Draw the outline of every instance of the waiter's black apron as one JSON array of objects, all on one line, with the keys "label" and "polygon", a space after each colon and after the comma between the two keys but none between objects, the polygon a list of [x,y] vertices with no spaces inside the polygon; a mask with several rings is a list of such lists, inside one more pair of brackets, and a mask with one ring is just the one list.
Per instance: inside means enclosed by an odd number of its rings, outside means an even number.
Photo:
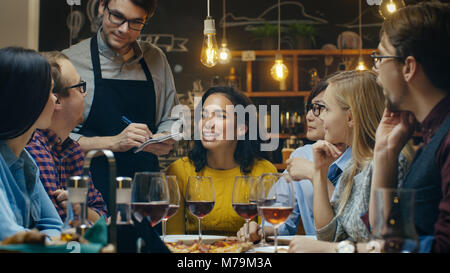
[{"label": "waiter's black apron", "polygon": [[[102,77],[98,47],[97,34],[91,40],[90,48],[95,80],[94,96],[90,112],[83,126],[80,130],[80,134],[88,137],[99,136],[113,136],[118,134],[124,130],[127,126],[121,119],[123,115],[133,122],[146,124],[153,133],[156,132],[155,123],[156,108],[155,89],[151,74],[143,57],[140,61],[140,63],[145,73],[147,81],[104,79]],[[117,176],[127,176],[133,178],[135,172],[142,171],[159,171],[158,157],[153,154],[145,152],[140,152],[136,154],[131,150],[127,152],[114,152],[117,170]],[[95,186],[102,194],[106,204],[109,203],[108,185],[109,181],[109,171],[107,161],[105,157],[99,157],[92,160],[90,169]]]}]

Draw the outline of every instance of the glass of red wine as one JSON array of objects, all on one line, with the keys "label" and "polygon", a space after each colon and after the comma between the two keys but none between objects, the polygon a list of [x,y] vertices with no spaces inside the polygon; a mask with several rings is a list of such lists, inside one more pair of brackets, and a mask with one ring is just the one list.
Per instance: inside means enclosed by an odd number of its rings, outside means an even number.
[{"label": "glass of red wine", "polygon": [[189,176],[186,191],[186,205],[191,213],[198,219],[199,223],[199,244],[201,244],[202,237],[201,232],[201,222],[204,217],[211,212],[214,206],[215,202],[215,194],[214,189],[213,182],[211,177],[199,176]]},{"label": "glass of red wine", "polygon": [[235,181],[233,186],[232,201],[232,205],[234,209],[238,215],[245,219],[246,223],[246,241],[249,242],[249,221],[253,218],[258,215],[257,204],[257,193],[256,188],[257,178],[250,176],[236,176]]},{"label": "glass of red wine", "polygon": [[166,224],[168,219],[177,213],[178,210],[180,205],[180,194],[176,176],[166,176],[169,193],[169,207],[167,215],[162,219],[162,225],[163,241],[165,241],[166,231]]},{"label": "glass of red wine", "polygon": [[157,172],[136,172],[134,178],[131,196],[131,207],[133,214],[140,223],[144,217],[148,217],[152,226],[153,227],[157,225],[167,214],[170,202],[169,191],[165,174]]},{"label": "glass of red wine", "polygon": [[270,246],[266,241],[265,237],[264,226],[265,221],[264,216],[260,208],[265,205],[269,205],[273,203],[273,197],[269,197],[269,192],[272,187],[279,179],[281,175],[277,173],[264,173],[259,177],[258,182],[256,186],[257,196],[258,214],[261,218],[262,239],[258,246],[262,247],[265,246]]},{"label": "glass of red wine", "polygon": [[293,211],[295,201],[293,188],[291,183],[283,179],[279,179],[281,176],[281,174],[276,176],[278,177],[277,182],[271,185],[273,186],[268,185],[261,193],[259,200],[265,200],[261,202],[259,208],[265,220],[274,226],[274,252],[277,253],[278,247],[278,227],[285,222]]}]

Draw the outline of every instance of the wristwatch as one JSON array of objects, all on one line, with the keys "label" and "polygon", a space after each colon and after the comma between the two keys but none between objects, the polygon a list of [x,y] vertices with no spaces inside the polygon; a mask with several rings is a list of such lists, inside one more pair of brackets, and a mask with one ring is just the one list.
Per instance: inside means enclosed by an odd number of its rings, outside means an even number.
[{"label": "wristwatch", "polygon": [[355,243],[349,240],[346,240],[339,242],[337,246],[336,247],[336,252],[339,253],[356,253],[356,250]]}]

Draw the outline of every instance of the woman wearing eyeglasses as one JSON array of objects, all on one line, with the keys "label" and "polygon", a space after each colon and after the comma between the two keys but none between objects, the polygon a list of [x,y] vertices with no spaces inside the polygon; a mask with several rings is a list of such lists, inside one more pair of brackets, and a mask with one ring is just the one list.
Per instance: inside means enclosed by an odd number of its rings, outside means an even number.
[{"label": "woman wearing eyeglasses", "polygon": [[51,236],[59,235],[63,224],[58,214],[39,179],[39,171],[31,156],[24,148],[37,128],[44,129],[50,125],[55,105],[55,98],[52,94],[53,85],[49,65],[45,58],[35,51],[16,47],[0,48],[0,115],[3,119],[0,123],[0,241],[19,232],[30,230],[36,228],[46,235]]},{"label": "woman wearing eyeglasses", "polygon": [[[278,230],[279,235],[293,235],[297,234],[299,228],[302,224],[306,235],[315,235],[315,231],[313,213],[313,187],[311,183],[313,167],[313,158],[312,145],[308,144],[298,148],[291,154],[290,158],[286,161],[287,165],[284,175],[295,181],[294,185],[295,199],[296,204],[292,213],[285,223],[280,226]],[[324,133],[323,122],[319,117],[324,108],[323,99],[324,92],[328,84],[325,79],[315,86],[308,97],[306,105],[307,113],[306,117],[307,125],[307,131],[306,136],[309,140],[313,141],[324,140]],[[345,150],[344,148],[345,153],[332,164],[332,169],[330,173],[330,186],[331,192],[334,187],[334,183],[340,175],[339,170],[344,169],[351,155],[351,149]],[[262,232],[256,223],[250,221],[250,241],[256,241],[261,238]],[[265,235],[269,236],[273,234],[273,227],[268,223],[264,223],[264,229]],[[245,229],[241,228],[237,235],[239,237],[245,236]]]},{"label": "woman wearing eyeglasses", "polygon": [[[320,140],[313,145],[313,155],[314,159],[312,181],[314,188],[314,224],[318,241],[309,240],[304,238],[297,238],[292,241],[290,247],[290,252],[327,252],[355,250],[354,242],[364,242],[369,240],[370,233],[361,217],[368,209],[370,196],[370,189],[373,166],[373,151],[375,143],[375,133],[385,107],[385,99],[382,88],[376,83],[376,76],[373,72],[365,71],[344,71],[330,78],[323,98],[324,108],[319,118],[323,120],[325,135],[324,140]],[[342,146],[350,146],[352,150],[350,163],[343,171],[330,200],[330,194],[327,174],[330,168],[331,163],[342,154]],[[403,181],[412,157],[412,148],[409,146],[399,158],[398,180]],[[326,243],[319,241],[342,242],[342,244]]]}]

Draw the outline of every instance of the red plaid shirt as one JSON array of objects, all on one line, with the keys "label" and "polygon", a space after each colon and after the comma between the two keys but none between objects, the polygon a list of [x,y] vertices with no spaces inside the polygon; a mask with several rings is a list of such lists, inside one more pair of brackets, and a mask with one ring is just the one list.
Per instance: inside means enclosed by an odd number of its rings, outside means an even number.
[{"label": "red plaid shirt", "polygon": [[[68,179],[72,176],[81,176],[83,172],[83,166],[85,157],[78,143],[69,138],[61,143],[61,139],[51,130],[36,130],[31,141],[26,147],[28,151],[34,159],[40,171],[40,178],[49,196],[63,221],[65,220],[66,214],[63,209],[59,205],[53,192],[60,189],[66,189]],[[106,215],[107,209],[101,193],[95,187],[90,178],[88,193],[88,207],[96,212],[100,215]]]}]

